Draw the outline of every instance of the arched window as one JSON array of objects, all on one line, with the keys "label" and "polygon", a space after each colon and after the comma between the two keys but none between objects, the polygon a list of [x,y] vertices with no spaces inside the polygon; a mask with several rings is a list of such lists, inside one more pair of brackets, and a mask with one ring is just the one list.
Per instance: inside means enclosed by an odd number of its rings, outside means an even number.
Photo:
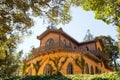
[{"label": "arched window", "polygon": [[53,69],[51,65],[49,64],[47,64],[44,68],[43,74],[51,75],[52,73],[52,69]]},{"label": "arched window", "polygon": [[95,67],[96,74],[100,72],[99,71],[97,67]]},{"label": "arched window", "polygon": [[53,47],[54,41],[51,37],[50,40],[49,38],[46,42],[46,45],[45,45],[48,50],[52,45]]},{"label": "arched window", "polygon": [[94,70],[92,65],[91,68],[91,74],[94,74]]},{"label": "arched window", "polygon": [[89,70],[88,63],[85,64],[86,70],[86,74],[89,74]]},{"label": "arched window", "polygon": [[73,74],[73,67],[72,63],[69,63],[67,67],[67,74]]}]

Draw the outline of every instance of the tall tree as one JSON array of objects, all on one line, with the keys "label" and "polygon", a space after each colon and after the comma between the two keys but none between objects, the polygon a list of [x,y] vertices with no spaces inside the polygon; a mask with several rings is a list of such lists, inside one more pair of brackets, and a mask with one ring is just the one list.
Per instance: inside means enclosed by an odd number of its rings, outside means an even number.
[{"label": "tall tree", "polygon": [[4,58],[5,56],[5,52],[11,51],[10,53],[16,50],[13,49],[16,49],[16,45],[18,44],[20,40],[23,36],[28,34],[31,33],[30,29],[33,25],[33,22],[31,16],[40,16],[41,18],[50,22],[57,23],[57,24],[62,22],[63,23],[68,23],[71,19],[70,13],[69,12],[70,4],[63,0],[0,0],[0,56],[1,54],[0,58]]},{"label": "tall tree", "polygon": [[[114,38],[113,40],[110,36],[99,36],[101,37],[96,37],[101,39],[102,39],[102,40],[104,44],[104,53],[108,56],[110,61],[109,64],[110,65],[114,67],[117,72],[117,68],[116,59],[117,59],[119,54],[118,53],[118,46],[116,45],[115,44]],[[114,61],[114,65],[113,63]]]},{"label": "tall tree", "polygon": [[3,78],[12,77],[13,76],[17,76],[21,74],[22,73],[21,68],[21,64],[22,64],[20,59],[23,52],[21,51],[17,53],[15,54],[17,55],[15,55],[11,53],[7,53],[5,54],[5,58],[4,59],[0,59],[0,79]]}]

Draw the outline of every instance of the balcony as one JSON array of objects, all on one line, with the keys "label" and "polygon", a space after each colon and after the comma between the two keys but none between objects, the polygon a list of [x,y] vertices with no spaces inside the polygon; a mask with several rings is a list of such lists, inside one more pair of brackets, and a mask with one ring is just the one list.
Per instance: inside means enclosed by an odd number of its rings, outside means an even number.
[{"label": "balcony", "polygon": [[60,50],[68,51],[73,52],[74,51],[79,52],[81,51],[77,48],[72,48],[71,46],[67,45],[63,44],[65,43],[59,42],[57,42],[49,46],[42,46],[38,48],[33,49],[33,54],[36,55],[42,53],[53,51]]}]

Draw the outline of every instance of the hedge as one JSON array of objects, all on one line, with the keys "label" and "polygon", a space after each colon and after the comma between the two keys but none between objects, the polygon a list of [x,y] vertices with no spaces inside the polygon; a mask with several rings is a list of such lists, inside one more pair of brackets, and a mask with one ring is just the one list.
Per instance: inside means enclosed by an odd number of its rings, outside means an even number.
[{"label": "hedge", "polygon": [[112,72],[110,73],[96,74],[92,75],[86,74],[81,74],[71,75],[67,75],[65,76],[73,80],[120,80],[120,72]]},{"label": "hedge", "polygon": [[93,75],[85,74],[81,74],[69,75],[65,75],[65,76],[60,73],[59,73],[52,75],[46,75],[32,76],[27,76],[19,77],[15,77],[4,79],[0,79],[1,80],[120,80],[120,72],[114,72],[112,73],[97,74]]}]

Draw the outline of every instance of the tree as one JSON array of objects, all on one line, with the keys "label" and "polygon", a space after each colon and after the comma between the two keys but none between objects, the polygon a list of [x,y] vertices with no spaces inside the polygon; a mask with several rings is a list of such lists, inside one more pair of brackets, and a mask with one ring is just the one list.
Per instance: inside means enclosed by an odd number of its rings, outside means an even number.
[{"label": "tree", "polygon": [[[57,23],[57,24],[62,22],[63,23],[68,23],[70,21],[71,17],[69,11],[68,12],[70,4],[66,3],[66,1],[62,0],[0,0],[0,65],[1,63],[0,67],[5,66],[3,67],[12,66],[12,63],[13,65],[15,60],[14,60],[16,52],[16,49],[18,44],[21,40],[22,37],[31,33],[30,29],[33,25],[33,22],[31,16],[39,16],[44,19],[50,22]],[[10,74],[13,72],[11,71],[9,72],[12,72],[8,74]],[[6,68],[4,69],[8,69],[10,68]],[[6,72],[5,75],[6,77]]]},{"label": "tree", "polygon": [[21,75],[19,74],[23,72],[19,70],[21,70],[21,63],[20,59],[22,54],[22,51],[18,52],[20,53],[15,53],[18,55],[14,55],[11,53],[6,53],[5,58],[4,59],[0,59],[0,78],[5,78],[13,76],[16,76]]},{"label": "tree", "polygon": [[[110,36],[100,36],[96,38],[102,39],[104,46],[104,51],[103,52],[108,56],[109,60],[110,60],[109,65],[113,66],[117,72],[117,68],[116,59],[120,57],[117,56],[119,55],[118,52],[118,46],[116,45],[115,44],[114,38],[113,40]],[[114,61],[114,66],[113,64]]]},{"label": "tree", "polygon": [[76,4],[78,6],[81,6],[84,10],[89,11],[93,11],[95,14],[95,19],[101,20],[108,24],[112,24],[116,25],[119,33],[119,38],[120,36],[120,0],[72,0],[74,1],[78,1],[75,3],[78,3],[77,2],[81,4]]}]

